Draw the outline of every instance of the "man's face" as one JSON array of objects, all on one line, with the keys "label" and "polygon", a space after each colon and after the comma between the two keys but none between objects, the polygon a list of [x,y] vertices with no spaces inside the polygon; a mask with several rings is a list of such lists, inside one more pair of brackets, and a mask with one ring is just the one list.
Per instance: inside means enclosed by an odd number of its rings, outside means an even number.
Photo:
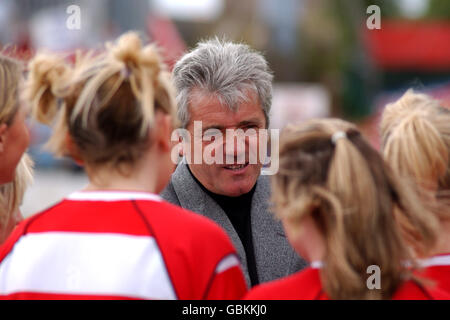
[{"label": "man's face", "polygon": [[[190,103],[190,117],[187,129],[195,142],[202,143],[203,151],[210,143],[216,143],[223,151],[223,161],[220,163],[206,164],[203,158],[200,164],[194,164],[193,160],[189,166],[193,174],[205,188],[214,193],[234,197],[247,193],[254,187],[262,166],[261,161],[249,161],[250,152],[257,153],[256,149],[259,139],[259,130],[266,128],[266,120],[260,104],[254,94],[249,93],[250,101],[241,103],[235,111],[226,106],[221,104],[218,98],[212,94],[199,90],[193,90]],[[241,140],[242,144],[237,143],[237,138],[226,139],[227,129],[240,129],[247,133],[254,132],[251,139],[247,136]],[[220,142],[216,141],[204,141],[205,133],[211,132],[211,129],[222,133],[224,139]],[[202,128],[201,133],[202,137],[194,137],[199,133],[194,131],[194,121],[201,121]],[[194,155],[194,142],[190,146],[191,155]]]}]

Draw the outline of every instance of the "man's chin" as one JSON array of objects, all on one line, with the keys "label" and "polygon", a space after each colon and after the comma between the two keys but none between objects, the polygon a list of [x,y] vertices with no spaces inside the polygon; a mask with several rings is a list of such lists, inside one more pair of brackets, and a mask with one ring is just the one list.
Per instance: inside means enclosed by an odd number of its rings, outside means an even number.
[{"label": "man's chin", "polygon": [[224,191],[224,195],[231,197],[237,197],[247,193],[250,192],[253,187],[255,183],[251,184],[252,183],[244,183],[246,184],[236,185],[235,185],[231,187],[229,186],[222,191]]},{"label": "man's chin", "polygon": [[224,177],[222,181],[223,188],[222,189],[226,195],[232,197],[236,197],[250,192],[255,185],[257,180],[258,176],[255,177],[252,173],[252,175],[247,175],[243,177]]}]

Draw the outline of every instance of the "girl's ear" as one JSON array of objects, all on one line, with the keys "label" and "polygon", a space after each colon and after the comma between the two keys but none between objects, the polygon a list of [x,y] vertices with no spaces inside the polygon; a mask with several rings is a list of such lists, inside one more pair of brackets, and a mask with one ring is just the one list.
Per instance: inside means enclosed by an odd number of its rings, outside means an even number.
[{"label": "girl's ear", "polygon": [[151,130],[150,135],[155,135],[152,137],[150,137],[158,146],[162,151],[166,152],[170,152],[172,144],[171,140],[171,136],[173,127],[172,122],[172,117],[169,115],[162,112],[156,112],[155,117],[155,130]]},{"label": "girl's ear", "polygon": [[77,147],[73,141],[69,133],[67,133],[65,139],[65,143],[68,151],[70,155],[77,165],[81,166],[85,165],[84,164],[84,162],[81,156]]},{"label": "girl's ear", "polygon": [[4,150],[6,141],[6,136],[8,127],[7,124],[4,123],[0,125],[0,152],[1,154]]}]

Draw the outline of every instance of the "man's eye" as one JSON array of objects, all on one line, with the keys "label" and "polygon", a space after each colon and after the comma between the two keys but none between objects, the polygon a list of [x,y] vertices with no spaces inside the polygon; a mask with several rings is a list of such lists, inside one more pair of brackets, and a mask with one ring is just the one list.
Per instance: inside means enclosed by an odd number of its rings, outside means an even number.
[{"label": "man's eye", "polygon": [[249,126],[248,126],[244,128],[243,129],[246,134],[256,134],[258,132],[259,128],[257,125],[251,125]]},{"label": "man's eye", "polygon": [[203,138],[208,138],[210,140],[214,140],[216,136],[220,135],[222,134],[220,130],[216,129],[207,129],[203,134]]}]

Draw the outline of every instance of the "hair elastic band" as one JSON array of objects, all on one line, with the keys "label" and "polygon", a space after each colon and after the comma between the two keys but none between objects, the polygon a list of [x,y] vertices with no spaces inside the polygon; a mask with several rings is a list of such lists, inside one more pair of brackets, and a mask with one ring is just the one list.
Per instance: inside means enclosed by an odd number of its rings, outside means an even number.
[{"label": "hair elastic band", "polygon": [[121,75],[126,79],[128,79],[130,77],[131,71],[128,66],[124,66],[124,67],[121,71]]},{"label": "hair elastic band", "polygon": [[56,104],[58,109],[59,109],[63,106],[64,100],[63,98],[58,97],[56,100]]},{"label": "hair elastic band", "polygon": [[338,131],[332,134],[334,135],[331,136],[331,140],[333,144],[336,144],[337,140],[341,139],[342,138],[347,138],[347,134],[343,131]]}]

